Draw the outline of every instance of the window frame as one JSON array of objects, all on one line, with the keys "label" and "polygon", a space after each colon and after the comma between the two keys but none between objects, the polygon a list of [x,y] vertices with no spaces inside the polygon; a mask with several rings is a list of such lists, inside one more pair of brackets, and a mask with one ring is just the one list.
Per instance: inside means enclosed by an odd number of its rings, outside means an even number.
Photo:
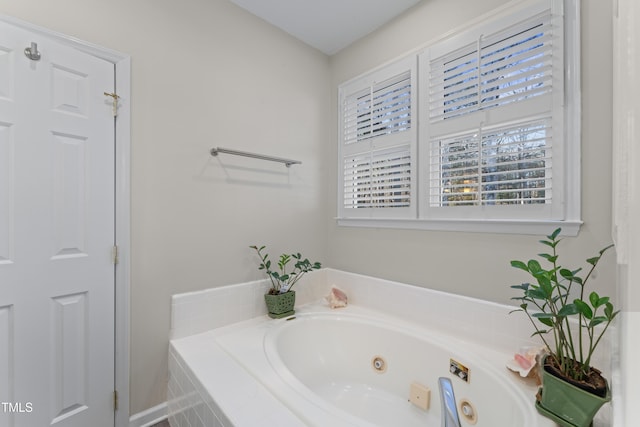
[{"label": "window frame", "polygon": [[[415,216],[394,216],[391,212],[384,217],[348,216],[338,207],[337,223],[341,226],[370,227],[471,232],[488,232],[518,234],[543,234],[556,227],[562,227],[563,235],[577,235],[581,225],[581,196],[580,143],[581,139],[580,50],[580,0],[533,0],[511,4],[490,13],[428,45],[423,46],[400,59],[417,58],[435,47],[455,42],[455,38],[486,26],[495,26],[496,22],[518,22],[540,13],[543,9],[551,7],[554,19],[563,19],[564,28],[563,59],[565,64],[561,79],[564,91],[553,91],[562,107],[561,113],[554,113],[554,117],[561,117],[563,124],[562,141],[554,147],[553,160],[562,164],[562,179],[557,188],[554,175],[554,194],[557,190],[563,198],[552,216],[510,214],[509,211],[521,209],[500,209],[501,214],[488,216],[470,212],[452,216],[436,214],[428,208],[429,198],[426,186],[429,171],[427,167],[428,121],[424,98],[424,86],[418,81],[417,91],[420,97],[417,109],[412,111],[413,128],[418,128],[419,137],[417,145],[418,154],[417,161],[418,177],[413,188],[417,196],[418,209]],[[475,206],[475,212],[494,210]],[[379,72],[393,65],[395,61],[374,71]],[[539,207],[531,205],[526,210],[535,212]],[[420,76],[423,72],[422,65],[419,60],[418,71]],[[339,185],[342,185],[342,173],[339,169]],[[342,196],[339,190],[338,203],[342,203]]]}]

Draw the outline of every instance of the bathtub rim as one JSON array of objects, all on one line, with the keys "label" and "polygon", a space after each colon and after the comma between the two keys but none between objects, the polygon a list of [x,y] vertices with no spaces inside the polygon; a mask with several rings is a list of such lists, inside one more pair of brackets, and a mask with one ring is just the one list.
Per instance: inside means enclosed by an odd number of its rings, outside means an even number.
[{"label": "bathtub rim", "polygon": [[[272,393],[288,409],[308,425],[321,425],[371,427],[375,425],[351,414],[322,399],[297,379],[288,369],[284,372],[278,369],[266,370],[273,368],[265,353],[263,359],[258,363],[256,354],[238,356],[232,353],[234,334],[243,331],[250,334],[246,328],[256,328],[254,339],[260,339],[264,350],[264,341],[269,333],[276,333],[282,326],[286,326],[289,318],[272,320],[264,318],[261,322],[254,319],[214,330],[212,337],[224,352],[250,374],[255,380]],[[428,335],[435,338],[446,347],[453,345],[473,346],[474,353],[496,365],[489,369],[503,385],[513,387],[521,392],[518,403],[528,421],[529,414],[536,422],[527,423],[526,427],[550,427],[554,425],[538,415],[533,404],[536,387],[518,378],[504,366],[511,355],[459,339],[420,326],[392,315],[356,305],[350,305],[345,309],[331,310],[324,302],[320,301],[299,306],[295,315],[290,317],[342,317],[351,320],[355,318],[367,320],[374,319],[374,323],[391,325],[395,328],[406,328],[424,338],[424,329],[428,330]],[[331,423],[314,424],[319,416],[327,416],[331,418]],[[294,396],[290,394],[293,389],[299,394]],[[440,405],[435,400],[431,405]],[[225,341],[229,337],[231,344]],[[527,402],[527,395],[531,401]],[[431,398],[436,399],[437,395]]]},{"label": "bathtub rim", "polygon": [[[510,403],[518,406],[525,420],[523,427],[534,427],[540,425],[529,421],[530,417],[539,418],[532,403],[537,386],[531,386],[530,382],[518,378],[504,367],[504,363],[498,368],[497,363],[508,361],[509,355],[450,336],[442,332],[423,327],[396,317],[368,309],[351,306],[349,310],[326,310],[325,306],[314,304],[307,304],[304,311],[295,315],[296,320],[285,319],[264,332],[263,346],[267,360],[274,370],[289,387],[312,403],[328,411],[339,411],[344,418],[362,423],[362,420],[349,412],[330,403],[316,393],[293,373],[286,365],[279,353],[277,340],[287,329],[298,326],[293,322],[299,319],[305,321],[321,321],[326,320],[350,322],[385,329],[394,333],[402,334],[414,339],[425,341],[439,348],[444,352],[457,352],[453,347],[471,346],[470,357],[474,358],[473,365],[475,370],[481,369],[491,375],[498,386],[516,393],[517,399]],[[431,411],[435,410],[439,414],[439,396],[435,392],[432,396]],[[454,377],[444,370],[441,376]],[[374,425],[369,422],[362,425]],[[433,393],[437,389],[432,388]]]}]

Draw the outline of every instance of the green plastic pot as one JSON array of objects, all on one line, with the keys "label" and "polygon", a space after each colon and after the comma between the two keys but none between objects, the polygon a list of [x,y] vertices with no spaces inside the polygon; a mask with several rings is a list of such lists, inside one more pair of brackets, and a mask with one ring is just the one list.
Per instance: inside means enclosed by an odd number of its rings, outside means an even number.
[{"label": "green plastic pot", "polygon": [[611,400],[611,392],[607,383],[607,391],[605,397],[598,396],[581,389],[557,377],[543,369],[541,397],[540,401],[536,402],[536,409],[543,415],[551,419],[563,427],[589,427],[598,411],[603,405]]},{"label": "green plastic pot", "polygon": [[295,299],[295,291],[289,291],[285,293],[275,295],[265,294],[265,301],[267,306],[269,318],[280,318],[292,315],[296,312],[294,311]]}]

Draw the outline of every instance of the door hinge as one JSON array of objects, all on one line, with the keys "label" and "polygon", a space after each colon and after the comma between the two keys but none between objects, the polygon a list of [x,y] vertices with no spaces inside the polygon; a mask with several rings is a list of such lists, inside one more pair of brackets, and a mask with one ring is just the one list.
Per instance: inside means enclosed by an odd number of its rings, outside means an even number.
[{"label": "door hinge", "polygon": [[118,246],[116,245],[114,245],[112,249],[112,260],[114,265],[117,265],[119,260],[118,256],[119,256],[118,250]]},{"label": "door hinge", "polygon": [[113,395],[114,411],[117,411],[118,409],[118,394],[117,390],[114,390]]},{"label": "door hinge", "polygon": [[112,98],[112,108],[113,116],[117,118],[118,108],[118,101],[120,97],[120,96],[115,93],[104,92],[104,95]]}]

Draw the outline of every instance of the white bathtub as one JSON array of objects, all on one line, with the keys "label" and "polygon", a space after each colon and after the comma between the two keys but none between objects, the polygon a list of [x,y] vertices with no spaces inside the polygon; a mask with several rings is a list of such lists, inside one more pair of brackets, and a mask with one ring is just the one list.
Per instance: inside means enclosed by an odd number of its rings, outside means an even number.
[{"label": "white bathtub", "polygon": [[[438,387],[438,377],[451,377],[457,402],[469,401],[476,411],[478,427],[552,427],[553,423],[539,416],[534,408],[535,385],[526,384],[504,367],[508,355],[441,335],[437,332],[378,312],[353,306],[333,312],[321,304],[310,304],[299,309],[294,318],[289,320],[258,319],[213,331],[206,339],[212,339],[232,358],[306,426],[337,426],[441,427],[441,405]],[[416,382],[431,389],[430,408],[424,411],[409,402],[410,385]],[[450,358],[468,366],[470,382],[465,382],[449,372]],[[376,357],[384,359],[386,369],[381,373],[373,368],[372,362]],[[463,419],[462,426],[473,425]]]},{"label": "white bathtub", "polygon": [[[535,385],[527,384],[503,367],[514,351],[524,346],[539,345],[539,340],[530,337],[531,325],[526,317],[508,314],[514,307],[333,269],[322,269],[306,275],[298,286],[296,320],[272,320],[266,316],[263,295],[269,286],[268,280],[244,283],[173,296],[169,357],[168,414],[172,427],[259,427],[354,426],[391,425],[395,427],[412,426],[418,417],[421,427],[440,427],[440,399],[437,380],[441,375],[452,379],[457,400],[468,399],[477,409],[479,426],[502,427],[555,427],[554,423],[538,414],[534,408]],[[431,408],[426,412],[408,404],[409,385],[413,380],[431,388]],[[330,310],[322,298],[335,285],[349,294],[350,305],[346,309]],[[616,354],[606,335],[593,362],[607,373]],[[447,373],[450,357],[470,367],[470,383],[466,384]],[[593,427],[612,427],[611,407],[609,403],[599,411]],[[381,355],[388,364],[386,373],[378,374],[370,369],[371,357]],[[614,387],[620,383],[618,373],[611,376]],[[462,427],[472,426],[463,420]]]}]

